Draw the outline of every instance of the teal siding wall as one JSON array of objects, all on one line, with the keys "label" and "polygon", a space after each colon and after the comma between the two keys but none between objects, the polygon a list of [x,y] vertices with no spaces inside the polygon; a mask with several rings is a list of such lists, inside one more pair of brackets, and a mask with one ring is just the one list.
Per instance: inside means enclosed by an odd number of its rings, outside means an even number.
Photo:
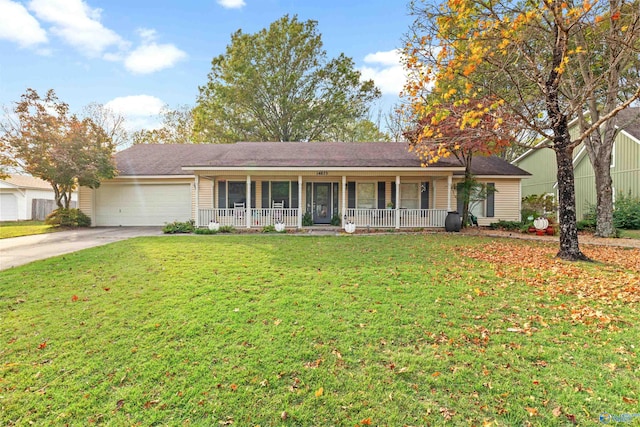
[{"label": "teal siding wall", "polygon": [[515,165],[532,174],[532,177],[525,177],[522,181],[522,196],[555,192],[553,188],[556,181],[556,163],[555,152],[548,148],[542,148],[533,152]]},{"label": "teal siding wall", "polygon": [[630,191],[633,196],[640,196],[640,143],[623,133],[619,135],[614,148],[614,165],[611,169],[613,185],[616,193],[623,192],[626,196]]}]

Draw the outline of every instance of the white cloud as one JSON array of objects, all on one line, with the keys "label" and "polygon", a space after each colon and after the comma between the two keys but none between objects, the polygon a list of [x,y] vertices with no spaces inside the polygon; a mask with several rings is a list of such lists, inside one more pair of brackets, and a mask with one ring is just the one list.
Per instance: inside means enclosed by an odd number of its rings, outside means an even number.
[{"label": "white cloud", "polygon": [[246,5],[245,1],[243,0],[217,0],[217,3],[223,7],[228,9],[241,8]]},{"label": "white cloud", "polygon": [[363,61],[372,66],[364,66],[359,68],[363,80],[373,80],[382,93],[386,95],[393,95],[397,96],[403,89],[406,79],[406,73],[401,61],[401,51],[396,49],[390,51],[378,52],[366,55]]},{"label": "white cloud", "polygon": [[27,6],[40,20],[52,23],[51,32],[57,35],[85,55],[91,57],[100,57],[108,48],[126,49],[128,45],[117,33],[105,27],[100,21],[102,9],[93,9],[82,0],[31,0]]},{"label": "white cloud", "polygon": [[22,4],[6,0],[0,0],[0,39],[3,39],[15,42],[21,47],[32,47],[44,43],[48,41],[46,33],[39,23],[27,10]]},{"label": "white cloud", "polygon": [[155,43],[156,31],[151,29],[142,28],[137,31],[142,39],[142,45],[137,48],[128,54],[125,60],[125,67],[130,71],[136,74],[146,74],[151,73],[174,66],[179,61],[186,58],[187,54],[172,44],[159,44]]},{"label": "white cloud", "polygon": [[135,95],[115,98],[105,104],[105,107],[120,115],[124,116],[126,121],[125,124],[127,129],[132,131],[142,129],[155,129],[161,127],[161,119],[160,114],[166,105],[162,100],[156,97],[148,95]]}]

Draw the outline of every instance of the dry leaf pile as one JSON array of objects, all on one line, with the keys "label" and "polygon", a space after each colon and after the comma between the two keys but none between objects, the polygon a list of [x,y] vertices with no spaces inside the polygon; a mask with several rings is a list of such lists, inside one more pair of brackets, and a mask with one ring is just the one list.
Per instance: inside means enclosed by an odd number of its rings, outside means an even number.
[{"label": "dry leaf pile", "polygon": [[534,292],[553,299],[563,295],[574,297],[575,303],[558,305],[558,309],[567,311],[573,321],[583,323],[608,323],[617,319],[611,314],[605,314],[606,307],[616,305],[627,305],[632,306],[640,302],[640,250],[600,246],[584,246],[582,251],[596,263],[569,262],[554,258],[558,247],[547,245],[515,245],[509,242],[498,242],[466,249],[465,255],[474,259],[489,262],[497,276],[505,279],[505,285],[519,281],[523,282],[534,288]]}]

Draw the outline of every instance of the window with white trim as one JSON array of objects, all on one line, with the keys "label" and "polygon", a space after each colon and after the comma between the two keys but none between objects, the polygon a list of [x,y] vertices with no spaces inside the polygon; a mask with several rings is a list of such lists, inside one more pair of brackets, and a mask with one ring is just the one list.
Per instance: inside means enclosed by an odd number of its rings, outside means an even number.
[{"label": "window with white trim", "polygon": [[360,209],[376,209],[376,183],[370,182],[372,183],[357,183],[357,188],[356,193],[357,199],[357,203],[356,207]]},{"label": "window with white trim", "polygon": [[417,183],[400,183],[400,208],[411,209],[420,209],[420,185]]}]

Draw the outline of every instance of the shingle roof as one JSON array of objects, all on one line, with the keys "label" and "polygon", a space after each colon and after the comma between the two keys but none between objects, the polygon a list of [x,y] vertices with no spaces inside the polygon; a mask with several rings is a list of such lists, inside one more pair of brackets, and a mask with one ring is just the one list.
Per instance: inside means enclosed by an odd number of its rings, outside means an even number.
[{"label": "shingle roof", "polygon": [[633,108],[628,108],[619,112],[618,114],[617,121],[618,126],[631,135],[640,141],[640,107],[635,107]]},{"label": "shingle roof", "polygon": [[[191,174],[182,167],[241,168],[268,168],[285,167],[290,168],[327,167],[350,168],[377,168],[400,167],[413,168],[420,167],[420,161],[414,153],[408,151],[406,143],[381,143],[377,142],[363,143],[327,142],[302,143],[297,142],[243,142],[234,144],[165,144],[135,145],[116,154],[116,161],[120,176],[171,175],[180,175]],[[478,157],[473,163],[474,173],[480,175],[528,175],[525,171],[497,158],[486,158]],[[436,163],[431,167],[460,168],[461,164],[453,156]]]},{"label": "shingle roof", "polygon": [[4,181],[13,185],[19,188],[46,189],[54,191],[53,190],[50,183],[39,178],[27,175],[12,175],[4,179]]}]

